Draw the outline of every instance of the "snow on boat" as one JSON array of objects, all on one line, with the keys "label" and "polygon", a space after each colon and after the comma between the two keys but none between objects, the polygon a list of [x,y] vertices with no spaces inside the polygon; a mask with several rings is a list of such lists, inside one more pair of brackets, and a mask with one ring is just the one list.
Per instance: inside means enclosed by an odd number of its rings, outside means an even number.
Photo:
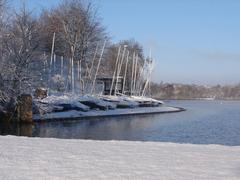
[{"label": "snow on boat", "polygon": [[164,113],[179,112],[185,109],[165,106],[163,102],[150,98],[141,97],[133,96],[119,95],[115,96],[99,95],[98,96],[88,95],[81,96],[68,94],[65,94],[60,96],[52,95],[40,100],[38,99],[33,101],[36,107],[37,111],[35,109],[33,117],[34,121],[56,120],[61,119],[71,119],[91,117],[110,116],[128,115],[143,114],[160,113]]},{"label": "snow on boat", "polygon": [[140,96],[131,96],[130,98],[134,101],[138,102],[140,107],[157,107],[165,103],[162,101],[157,100],[152,98]]},{"label": "snow on boat", "polygon": [[113,103],[101,100],[100,98],[88,95],[85,95],[80,97],[79,96],[78,101],[85,105],[90,107],[90,109],[98,109],[102,110],[115,109],[116,107],[117,106]]},{"label": "snow on boat", "polygon": [[110,102],[111,102],[115,104],[116,104],[117,108],[135,108],[139,106],[139,103],[131,100],[127,98],[124,96],[110,96],[104,95],[99,97],[105,101]]},{"label": "snow on boat", "polygon": [[[50,107],[62,107],[62,110],[59,108],[56,110],[58,111],[62,111],[75,110],[83,111],[85,112],[90,110],[91,109],[87,106],[79,102],[78,97],[79,96],[75,96],[66,94],[61,96],[52,95],[40,100],[37,100],[37,102],[43,105],[44,104],[49,107],[52,108]],[[46,111],[49,112],[49,111],[50,110]]]}]

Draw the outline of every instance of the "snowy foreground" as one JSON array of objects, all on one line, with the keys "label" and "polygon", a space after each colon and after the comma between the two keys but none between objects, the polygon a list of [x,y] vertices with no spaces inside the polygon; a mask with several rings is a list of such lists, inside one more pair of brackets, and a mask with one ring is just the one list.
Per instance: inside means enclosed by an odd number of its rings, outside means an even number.
[{"label": "snowy foreground", "polygon": [[80,140],[46,139],[48,138],[32,138],[8,136],[4,137],[0,135],[0,179],[25,179],[95,179],[185,179],[218,179],[240,179],[240,146],[233,147],[216,145],[202,145],[180,144],[156,142],[141,142],[119,141],[102,141]]}]

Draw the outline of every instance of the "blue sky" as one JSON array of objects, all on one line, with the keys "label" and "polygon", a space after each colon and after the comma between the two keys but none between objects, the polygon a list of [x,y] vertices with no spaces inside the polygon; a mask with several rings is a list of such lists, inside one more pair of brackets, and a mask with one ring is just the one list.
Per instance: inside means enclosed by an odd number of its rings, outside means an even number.
[{"label": "blue sky", "polygon": [[[151,47],[153,56],[156,60],[156,65],[153,76],[153,81],[158,82],[162,81],[166,82],[206,84],[231,84],[240,83],[240,0],[95,0],[96,4],[99,8],[99,13],[106,28],[114,42],[125,39],[129,39],[133,38],[142,44],[147,55]],[[35,8],[37,11],[44,7],[49,7],[54,6],[60,2],[59,0],[27,0],[27,3],[30,8]],[[20,0],[14,0],[15,6],[19,6]]]}]

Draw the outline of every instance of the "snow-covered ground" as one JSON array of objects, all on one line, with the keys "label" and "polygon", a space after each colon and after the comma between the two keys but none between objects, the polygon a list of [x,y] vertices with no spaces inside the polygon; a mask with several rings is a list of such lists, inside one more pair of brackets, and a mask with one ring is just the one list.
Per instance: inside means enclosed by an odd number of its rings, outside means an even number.
[{"label": "snow-covered ground", "polygon": [[240,179],[240,146],[235,147],[215,145],[201,145],[149,142],[112,141],[73,140],[36,138],[32,138],[8,136],[0,136],[0,179],[5,179],[17,180],[22,179],[26,180],[31,179],[77,179],[150,179],[191,179],[208,179],[212,180],[227,179]]}]

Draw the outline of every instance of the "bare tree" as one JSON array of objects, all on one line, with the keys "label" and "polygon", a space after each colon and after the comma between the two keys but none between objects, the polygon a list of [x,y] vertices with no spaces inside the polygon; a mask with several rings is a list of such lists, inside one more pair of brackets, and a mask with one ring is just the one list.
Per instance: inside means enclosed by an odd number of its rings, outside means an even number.
[{"label": "bare tree", "polygon": [[[141,68],[143,67],[144,63],[144,58],[143,49],[141,45],[136,41],[132,39],[130,40],[125,40],[120,42],[116,44],[109,45],[107,52],[105,54],[105,60],[103,64],[106,64],[102,67],[103,71],[102,75],[108,76],[112,77],[116,65],[116,61],[118,53],[119,46],[123,47],[120,53],[121,59],[123,60],[122,65],[121,72],[118,74],[121,76],[125,76],[125,72],[126,74],[126,78],[125,87],[126,91],[130,91],[131,87],[132,77],[132,67],[137,65],[136,70],[136,77],[138,82],[140,80],[140,76]],[[127,47],[125,51],[130,53],[123,53],[125,54],[123,58],[122,58],[124,46]],[[137,56],[138,56],[138,64],[134,63]],[[128,61],[128,63],[125,62]]]},{"label": "bare tree", "polygon": [[[80,77],[85,76],[87,71],[90,67],[97,44],[97,42],[102,41],[105,35],[105,31],[100,22],[97,15],[97,11],[93,4],[89,2],[87,3],[81,0],[73,0],[67,1],[65,0],[56,8],[46,11],[42,15],[42,27],[43,40],[47,43],[46,39],[51,39],[52,34],[55,32],[56,34],[56,45],[55,52],[60,55],[63,55],[71,59],[71,63],[69,63],[69,77],[71,77],[71,69],[72,63],[78,63],[82,68],[81,75],[77,75]],[[50,41],[46,46],[46,48],[50,49]],[[71,78],[71,82],[73,81]]]},{"label": "bare tree", "polygon": [[38,36],[39,38],[37,21],[32,17],[31,12],[28,12],[24,6],[19,13],[15,12],[11,22],[7,27],[7,31],[4,35],[3,40],[4,49],[6,53],[6,58],[3,63],[4,68],[3,75],[4,73],[4,78],[7,82],[8,87],[7,85],[8,91],[6,92],[10,92],[11,96],[15,97],[19,96],[22,92],[31,92],[31,89],[33,81],[34,73],[37,73],[33,69],[36,64],[34,66],[34,60],[37,54],[37,49],[39,45]]},{"label": "bare tree", "polygon": [[6,4],[6,0],[0,0],[0,102],[5,102],[7,100],[6,97],[4,90],[4,84],[2,74],[3,76],[3,71],[4,67],[3,65],[4,55],[5,57],[4,53],[3,40],[5,24],[5,12]]}]

